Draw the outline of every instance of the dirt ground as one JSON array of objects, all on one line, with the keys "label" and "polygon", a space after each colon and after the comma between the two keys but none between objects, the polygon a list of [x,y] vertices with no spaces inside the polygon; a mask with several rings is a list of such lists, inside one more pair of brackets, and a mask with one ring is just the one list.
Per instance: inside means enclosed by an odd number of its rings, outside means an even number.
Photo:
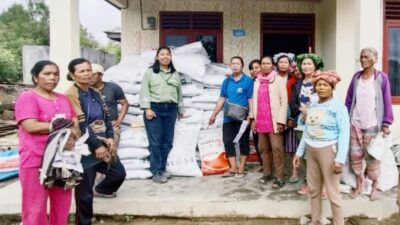
[{"label": "dirt ground", "polygon": [[[271,219],[267,218],[259,219],[195,219],[169,218],[155,218],[126,216],[104,217],[98,216],[93,221],[93,225],[163,225],[171,225],[169,224],[178,225],[299,225],[299,219]],[[345,225],[400,225],[400,213],[392,215],[393,216],[389,218],[384,220],[368,219],[364,218],[347,218]],[[19,216],[7,216],[6,218],[0,215],[0,225],[19,225]],[[73,225],[74,216],[71,216],[69,225]]]},{"label": "dirt ground", "polygon": [[[166,218],[136,218],[126,217],[124,221],[116,221],[111,218],[105,218],[99,219],[93,224],[122,225],[164,225],[168,224],[181,225],[299,225],[299,219],[234,219],[230,220],[224,219],[188,219]],[[389,218],[385,220],[379,221],[375,219],[357,218],[348,218],[345,225],[400,225],[400,214],[398,213]]]}]

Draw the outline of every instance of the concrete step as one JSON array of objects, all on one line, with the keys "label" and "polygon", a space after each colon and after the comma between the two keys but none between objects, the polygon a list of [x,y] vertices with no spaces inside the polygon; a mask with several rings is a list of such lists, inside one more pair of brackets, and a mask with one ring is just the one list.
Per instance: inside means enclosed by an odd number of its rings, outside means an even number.
[{"label": "concrete step", "polygon": [[[109,215],[125,215],[159,217],[157,216],[191,218],[299,218],[310,213],[309,196],[299,196],[296,191],[302,184],[286,184],[281,190],[277,191],[271,188],[272,183],[264,185],[259,183],[258,178],[262,175],[258,173],[249,173],[243,178],[222,178],[218,176],[212,176],[197,178],[174,177],[165,184],[157,184],[149,180],[131,180],[124,183],[118,192],[117,198],[111,199],[94,198],[94,214]],[[381,219],[386,218],[399,211],[396,201],[396,190],[380,194],[382,199],[372,202],[365,195],[352,200],[348,195],[343,194],[345,217],[358,216]],[[21,206],[21,193],[19,181],[0,189],[0,215],[19,214]],[[330,217],[330,206],[328,200],[323,200],[324,216]],[[70,211],[74,213],[74,206]]]}]

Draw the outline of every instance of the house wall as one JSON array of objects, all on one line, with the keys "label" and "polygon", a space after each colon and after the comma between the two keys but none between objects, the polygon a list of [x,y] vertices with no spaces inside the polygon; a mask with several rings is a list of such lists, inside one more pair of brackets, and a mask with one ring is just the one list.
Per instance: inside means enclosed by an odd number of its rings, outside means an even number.
[{"label": "house wall", "polygon": [[[365,47],[373,47],[377,49],[378,53],[378,61],[375,67],[380,70],[382,69],[383,39],[383,1],[373,0],[355,0],[351,1],[345,0],[336,0],[336,69],[342,77],[342,81],[338,85],[337,90],[338,96],[344,100],[348,86],[354,73],[362,68],[360,68],[359,58],[360,50]],[[396,116],[396,115],[400,115],[400,105],[393,105],[393,107],[395,118],[394,124],[391,126],[391,130],[395,138],[400,138],[400,122]]]},{"label": "house wall", "polygon": [[328,0],[322,0],[321,3],[317,5],[318,15],[316,19],[316,23],[320,32],[318,34],[320,39],[319,44],[320,45],[315,48],[319,49],[320,55],[324,59],[325,69],[335,69],[336,63],[336,14],[336,1]]},{"label": "house wall", "polygon": [[[348,86],[355,71],[360,70],[359,55],[361,49],[368,46],[376,47],[379,57],[375,68],[382,69],[383,29],[383,1],[377,0],[268,0],[157,0],[143,1],[143,18],[150,16],[156,17],[159,23],[159,11],[218,11],[223,12],[224,25],[223,38],[223,48],[224,62],[228,63],[230,58],[235,55],[243,56],[246,64],[251,60],[260,57],[260,21],[262,12],[289,13],[315,13],[316,19],[315,42],[315,52],[321,55],[325,63],[325,69],[336,69],[343,79],[336,88],[336,95],[344,101]],[[140,0],[129,0],[129,9],[122,9],[122,56],[134,53],[138,54],[147,49],[156,49],[159,45],[159,30],[141,30]],[[242,38],[233,38],[232,29],[246,29],[246,36]],[[400,123],[396,118],[392,128],[394,136],[400,138]],[[393,105],[395,115],[400,115],[400,105]]]},{"label": "house wall", "polygon": [[[318,14],[316,5],[318,1],[289,0],[285,1],[273,0],[179,0],[154,0],[152,1],[142,1],[143,5],[143,18],[149,16],[153,16],[157,18],[157,26],[159,21],[159,11],[216,11],[223,12],[224,27],[223,34],[223,50],[224,62],[227,63],[232,56],[238,55],[243,57],[246,63],[256,58],[260,58],[260,26],[261,12],[288,13],[314,13]],[[141,30],[140,0],[130,0],[128,9],[122,9],[122,56],[134,53],[138,54],[145,50],[158,48],[159,44],[159,29],[155,30]],[[233,37],[232,30],[238,28],[246,30],[246,36],[242,38]],[[318,35],[316,35],[316,46],[320,46]],[[317,34],[319,28],[317,26]]]}]

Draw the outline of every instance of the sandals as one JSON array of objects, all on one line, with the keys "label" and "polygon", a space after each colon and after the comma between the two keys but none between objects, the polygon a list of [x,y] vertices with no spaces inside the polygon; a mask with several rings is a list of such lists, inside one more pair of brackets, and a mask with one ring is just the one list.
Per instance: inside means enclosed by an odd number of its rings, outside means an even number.
[{"label": "sandals", "polygon": [[118,195],[116,194],[118,193],[114,192],[110,194],[106,194],[100,193],[96,191],[93,191],[93,195],[94,197],[103,198],[114,198]]},{"label": "sandals", "polygon": [[300,182],[298,181],[300,180],[299,177],[295,176],[297,177],[291,177],[289,180],[289,182],[293,184],[294,183]]},{"label": "sandals", "polygon": [[308,184],[305,184],[296,192],[301,195],[306,195],[310,193],[310,191],[307,185]]},{"label": "sandals", "polygon": [[269,175],[263,175],[259,180],[260,183],[265,184],[274,179],[273,176]]},{"label": "sandals", "polygon": [[272,188],[277,189],[279,189],[283,187],[285,183],[283,180],[276,179],[272,186]]},{"label": "sandals", "polygon": [[232,177],[236,175],[236,172],[231,171],[227,171],[221,175],[223,176],[221,177],[225,178]]},{"label": "sandals", "polygon": [[242,172],[244,173],[240,173],[238,171],[235,175],[235,178],[244,178],[246,175],[246,173]]}]

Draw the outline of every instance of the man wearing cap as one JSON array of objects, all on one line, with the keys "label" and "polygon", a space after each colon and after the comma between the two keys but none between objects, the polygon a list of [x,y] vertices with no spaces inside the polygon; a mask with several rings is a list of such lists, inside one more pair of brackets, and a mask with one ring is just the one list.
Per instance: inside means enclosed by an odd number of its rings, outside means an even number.
[{"label": "man wearing cap", "polygon": [[[103,99],[106,104],[109,111],[113,126],[114,130],[114,145],[112,150],[114,155],[118,146],[120,134],[120,130],[121,124],[124,118],[127,113],[129,106],[123,91],[121,87],[114,83],[106,82],[102,81],[104,70],[102,66],[98,64],[91,64],[92,68],[93,75],[92,86],[100,91]],[[115,192],[113,195],[107,196],[100,193],[94,193],[94,196],[99,197],[115,197]],[[118,104],[122,105],[120,113],[118,113]],[[102,179],[99,177],[98,175],[98,179]],[[107,174],[104,175],[107,177]]]},{"label": "man wearing cap", "polygon": [[[115,137],[116,148],[117,147],[119,138],[121,124],[124,118],[127,113],[129,106],[123,91],[121,87],[114,83],[106,82],[102,81],[104,70],[102,66],[98,64],[92,64],[92,68],[93,76],[92,86],[97,89],[102,93],[102,97],[106,104],[109,110],[111,118],[113,122],[114,132],[119,137]],[[122,106],[120,113],[118,115],[118,103]]]}]

